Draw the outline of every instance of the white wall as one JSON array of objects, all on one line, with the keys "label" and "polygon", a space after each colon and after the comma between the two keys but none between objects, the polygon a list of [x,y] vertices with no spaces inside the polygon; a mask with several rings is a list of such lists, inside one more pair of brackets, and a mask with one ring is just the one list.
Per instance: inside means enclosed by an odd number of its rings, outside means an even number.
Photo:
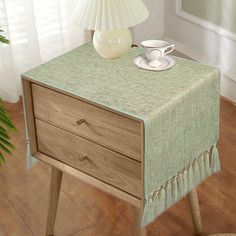
[{"label": "white wall", "polygon": [[223,33],[212,27],[205,28],[206,24],[204,24],[205,22],[200,21],[201,25],[197,24],[176,15],[176,0],[165,0],[164,28],[164,35],[167,40],[175,42],[176,46],[176,49],[189,56],[195,59],[208,64],[215,65],[219,66],[222,70],[222,82],[221,91],[222,95],[236,103],[236,40],[229,37]]},{"label": "white wall", "polygon": [[164,1],[166,0],[143,0],[143,1],[149,10],[150,14],[149,18],[144,22],[142,24],[138,25],[133,28],[134,40],[135,43],[137,44],[144,40],[149,39],[158,39],[163,37],[164,33]]}]

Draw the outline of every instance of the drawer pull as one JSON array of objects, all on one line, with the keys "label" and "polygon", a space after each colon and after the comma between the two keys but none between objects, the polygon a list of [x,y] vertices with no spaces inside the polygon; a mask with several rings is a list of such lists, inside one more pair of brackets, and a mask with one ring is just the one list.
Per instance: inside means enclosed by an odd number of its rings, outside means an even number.
[{"label": "drawer pull", "polygon": [[83,161],[89,158],[85,155],[83,155],[79,157],[79,161]]},{"label": "drawer pull", "polygon": [[77,123],[75,124],[79,125],[83,124],[85,121],[85,119],[81,119],[75,122]]}]

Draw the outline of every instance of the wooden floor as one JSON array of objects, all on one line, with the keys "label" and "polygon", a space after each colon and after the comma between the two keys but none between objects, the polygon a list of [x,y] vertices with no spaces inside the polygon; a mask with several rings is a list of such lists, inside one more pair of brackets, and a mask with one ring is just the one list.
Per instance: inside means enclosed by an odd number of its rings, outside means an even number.
[{"label": "wooden floor", "polygon": [[[47,200],[49,183],[50,171],[49,167],[41,163],[36,165],[33,169],[27,171],[25,161],[25,137],[23,113],[21,106],[10,106],[9,112],[17,127],[17,132],[12,139],[16,147],[16,151],[14,157],[8,157],[6,165],[0,168],[0,236],[44,236],[46,219]],[[102,192],[84,184],[76,179],[67,175],[64,175],[57,219],[56,224],[55,236],[132,236],[132,227],[131,210],[129,205]],[[221,127],[219,148],[221,156],[222,167],[222,171],[207,179],[199,188],[200,203],[205,233],[210,234],[220,232],[236,232],[236,108],[223,100],[221,103]],[[148,236],[177,236],[194,235],[189,210],[186,199],[184,198],[159,217],[155,222],[148,227]]]}]

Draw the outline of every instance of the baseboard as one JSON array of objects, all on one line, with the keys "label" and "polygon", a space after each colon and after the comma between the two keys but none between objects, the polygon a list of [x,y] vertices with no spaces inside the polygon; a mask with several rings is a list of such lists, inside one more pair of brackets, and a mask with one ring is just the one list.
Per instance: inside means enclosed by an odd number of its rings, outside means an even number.
[{"label": "baseboard", "polygon": [[180,52],[193,59],[197,61],[202,61],[205,59],[202,57],[203,56],[199,54],[193,50],[174,40],[168,37],[164,37],[163,40],[168,41],[166,42],[173,43],[175,45],[175,49]]},{"label": "baseboard", "polygon": [[223,96],[221,96],[221,100],[222,99],[227,102],[234,106],[236,109],[236,103]]},{"label": "baseboard", "polygon": [[23,101],[22,96],[20,96],[18,102],[14,103],[12,103],[4,101],[3,102],[5,109],[9,112],[16,112],[20,110],[22,110],[23,106]]},{"label": "baseboard", "polygon": [[210,65],[219,67],[221,69],[222,73],[223,76],[226,77],[231,80],[235,82],[236,82],[236,73],[227,68],[224,67],[219,65],[215,65],[214,62],[210,61],[206,56],[200,54],[193,50],[178,42],[170,38],[166,37],[165,36],[164,40],[169,42],[175,44],[175,46],[176,50],[192,58],[197,61]]}]

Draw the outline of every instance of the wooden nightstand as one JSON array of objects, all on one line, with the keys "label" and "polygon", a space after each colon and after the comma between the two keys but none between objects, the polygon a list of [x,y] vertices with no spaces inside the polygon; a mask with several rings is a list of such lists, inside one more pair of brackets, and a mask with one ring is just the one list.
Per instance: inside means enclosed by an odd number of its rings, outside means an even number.
[{"label": "wooden nightstand", "polygon": [[[27,122],[31,153],[36,158],[52,166],[50,190],[46,236],[52,236],[54,227],[63,171],[68,173],[106,192],[131,204],[133,209],[135,225],[135,236],[142,236],[146,235],[145,229],[140,229],[140,215],[143,210],[143,190],[144,182],[143,178],[144,148],[144,129],[143,122],[110,109],[96,105],[89,101],[85,101],[79,97],[65,93],[54,88],[40,84],[23,76],[22,80],[24,93]],[[195,190],[189,194],[189,199],[196,231],[200,236],[201,232],[201,221],[197,195]]]}]

